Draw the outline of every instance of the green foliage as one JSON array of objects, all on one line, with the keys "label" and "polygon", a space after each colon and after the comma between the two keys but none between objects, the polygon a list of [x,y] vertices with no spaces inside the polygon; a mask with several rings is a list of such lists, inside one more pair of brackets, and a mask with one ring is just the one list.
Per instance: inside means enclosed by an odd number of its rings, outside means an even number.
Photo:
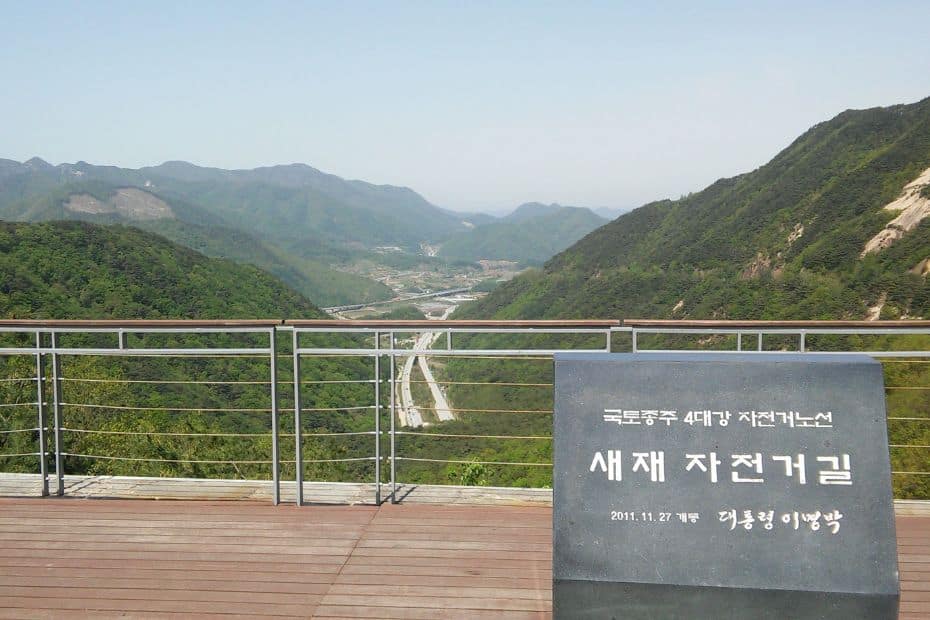
[{"label": "green foliage", "polygon": [[313,318],[323,315],[312,303],[257,268],[209,258],[157,236],[124,226],[105,227],[79,222],[60,222],[35,224],[0,223],[0,316],[11,318],[216,318],[279,318],[297,316]]},{"label": "green foliage", "polygon": [[[384,256],[364,250],[377,245],[400,245],[412,250],[424,239],[438,239],[465,228],[458,218],[433,206],[411,190],[343,180],[300,165],[238,171],[206,169],[179,162],[138,170],[80,164],[36,167],[10,162],[0,173],[0,219],[24,221],[81,220],[99,223],[130,223],[158,233],[209,256],[227,258],[259,267],[281,278],[293,288],[324,306],[384,300],[393,296],[389,288],[373,280],[331,267],[367,257],[381,263]],[[105,204],[120,188],[135,188],[168,203],[174,216],[160,219],[138,219],[127,214],[74,212],[63,207],[74,194],[87,194]],[[416,261],[416,257],[403,255],[391,261]]]},{"label": "green foliage", "polygon": [[[66,473],[245,478],[270,477],[271,427],[268,357],[190,358],[62,356],[63,444]],[[243,318],[324,317],[314,305],[259,269],[204,256],[149,233],[122,226],[105,227],[79,222],[0,224],[0,316],[22,318]],[[304,363],[301,378],[306,384],[301,404],[307,409],[302,425],[306,433],[369,432],[373,426],[372,412],[334,409],[374,403],[371,383],[332,384],[319,382],[372,379],[371,361],[363,358],[318,358]],[[321,480],[371,480],[370,461],[323,463],[326,459],[370,456],[371,444],[366,435],[337,437],[326,435],[306,439],[307,476]],[[0,408],[0,431],[38,428],[34,358],[0,357],[0,403],[23,405]],[[268,346],[266,333],[237,335],[193,334],[133,334],[128,338],[130,347]],[[38,432],[0,433],[0,468],[6,471],[38,471],[37,457],[2,457],[38,451]],[[292,369],[287,363],[279,365],[280,403],[283,412],[293,411]],[[112,336],[63,334],[62,345],[113,347]],[[282,435],[281,453],[293,455],[293,437]],[[293,429],[293,415],[284,412],[279,430]],[[45,369],[45,401],[51,401],[49,370]],[[278,350],[288,360],[290,341],[283,338]],[[336,337],[320,346],[346,345],[345,338]],[[12,335],[8,344],[24,346],[24,337]],[[284,462],[284,475],[293,476],[293,464]]]},{"label": "green foliage", "polygon": [[447,478],[450,483],[463,486],[485,486],[488,484],[487,479],[487,466],[476,461],[464,464],[460,468],[450,467],[447,473]]},{"label": "green foliage", "polygon": [[501,281],[495,278],[490,278],[483,280],[473,286],[471,290],[477,292],[490,292],[496,289],[501,283]]},{"label": "green foliage", "polygon": [[390,320],[423,320],[427,317],[417,307],[411,304],[407,304],[394,307],[388,312],[378,317],[379,319]]},{"label": "green foliage", "polygon": [[924,279],[908,277],[907,272],[930,254],[926,226],[921,226],[879,254],[859,258],[866,242],[894,216],[881,208],[896,197],[905,185],[930,166],[930,99],[912,105],[846,112],[811,129],[764,166],[748,174],[718,181],[704,190],[676,200],[651,203],[622,216],[595,231],[545,264],[542,272],[525,273],[459,313],[457,317],[540,318],[618,318],[622,317],[715,318],[860,318],[884,293],[892,296],[899,314],[914,317],[928,313]]},{"label": "green foliage", "polygon": [[439,209],[408,188],[369,184],[359,181],[347,181],[300,164],[245,170],[223,170],[199,167],[185,162],[169,162],[159,166],[135,170],[82,163],[72,165],[10,168],[0,178],[0,217],[7,219],[60,219],[62,200],[78,186],[96,182],[105,188],[137,187],[161,197],[172,205],[182,221],[198,224],[223,225],[280,242],[307,243],[356,243],[366,247],[381,245],[400,245],[416,250],[420,241],[441,238],[465,228],[458,216]]},{"label": "green foliage", "polygon": [[[598,229],[546,263],[543,269],[526,272],[455,314],[455,318],[585,318],[862,319],[872,306],[883,304],[881,318],[930,317],[930,279],[911,271],[930,256],[930,222],[925,222],[882,251],[861,257],[865,244],[895,216],[881,208],[899,195],[904,186],[930,166],[930,102],[930,98],[913,105],[846,112],[807,131],[766,165],[750,173],[718,181],[702,191],[675,200],[650,203]],[[890,420],[889,433],[892,445],[930,446],[930,375],[924,363],[895,360],[885,362],[888,416],[919,418],[915,420]],[[821,349],[872,350],[927,350],[930,342],[915,338],[822,338],[808,341]],[[894,471],[930,471],[927,449],[891,448]],[[930,478],[900,473],[893,478],[898,497],[930,498]],[[699,342],[681,337],[650,340],[655,347],[693,348],[734,345],[717,339]],[[456,394],[456,404],[485,400],[483,390],[471,389]],[[547,379],[544,372],[522,376],[528,381]],[[794,346],[770,338],[769,347]],[[487,363],[486,376],[494,380],[494,364]],[[475,373],[480,365],[475,367],[457,372]]]},{"label": "green foliage", "polygon": [[211,257],[226,258],[237,262],[256,266],[274,275],[294,289],[322,306],[332,306],[353,303],[365,303],[393,298],[393,290],[375,280],[337,270],[318,260],[296,256],[242,231],[221,226],[202,226],[171,219],[139,222],[134,222],[135,226],[154,232]]}]

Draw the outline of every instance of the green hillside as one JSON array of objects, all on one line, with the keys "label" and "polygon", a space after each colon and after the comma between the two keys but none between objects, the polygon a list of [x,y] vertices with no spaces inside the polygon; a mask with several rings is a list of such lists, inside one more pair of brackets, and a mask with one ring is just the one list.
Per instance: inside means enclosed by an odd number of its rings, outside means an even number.
[{"label": "green hillside", "polygon": [[11,318],[199,318],[282,318],[292,316],[320,317],[322,313],[308,300],[259,269],[205,256],[155,235],[125,226],[100,226],[82,222],[57,222],[30,224],[0,222],[0,316]]},{"label": "green hillside", "polygon": [[414,191],[407,188],[345,180],[302,164],[230,171],[197,167],[183,162],[170,162],[160,166],[138,170],[167,196],[175,196],[202,206],[239,228],[244,226],[277,240],[317,238],[328,244],[351,243],[366,248],[382,245],[398,245],[413,250],[418,249],[420,242],[439,239],[465,227],[458,217],[431,204]]},{"label": "green hillside", "polygon": [[[230,259],[242,263],[254,265],[275,275],[296,290],[324,306],[383,300],[394,296],[389,288],[373,280],[333,269],[323,261],[304,258],[281,249],[280,245],[257,236],[247,221],[237,228],[229,224],[223,216],[179,197],[166,197],[155,192],[135,171],[107,168],[87,168],[88,174],[74,175],[81,170],[66,171],[61,167],[37,164],[30,166],[11,162],[5,168],[7,175],[0,174],[0,218],[19,221],[82,220],[100,223],[122,222],[147,229],[210,256]],[[306,238],[300,242],[312,244],[319,252],[321,244]],[[126,184],[138,182],[137,186]]]},{"label": "green hillside", "polygon": [[[497,288],[484,299],[463,308],[454,318],[714,318],[714,319],[861,319],[930,317],[930,218],[908,229],[908,221],[893,222],[902,212],[882,208],[899,198],[910,205],[910,225],[930,213],[930,99],[910,105],[847,112],[808,130],[769,163],[748,174],[720,180],[708,188],[678,200],[657,201],[630,212],[593,232],[564,252],[549,260],[542,269],[530,271]],[[890,444],[901,446],[930,445],[930,372],[924,360],[898,360],[884,364],[889,416],[905,419],[889,421]],[[551,368],[511,368],[505,373],[496,362],[457,360],[449,364],[458,381],[552,382]],[[926,350],[927,337],[810,337],[809,346],[880,350]],[[910,472],[928,470],[927,455],[921,448],[891,447],[894,471]],[[895,496],[916,499],[930,496],[930,480],[926,476],[895,475]],[[499,395],[459,386],[450,395],[458,407],[486,408]],[[551,409],[551,393],[533,394],[526,389],[506,402],[514,409]],[[527,436],[552,432],[549,418],[535,419],[519,428]],[[698,347],[694,341],[669,337],[650,340],[651,346]],[[704,341],[706,347],[735,346],[720,339]],[[472,344],[477,348],[488,345],[477,336]]]},{"label": "green hillside", "polygon": [[654,202],[624,215],[597,230],[546,263],[542,269],[522,275],[461,312],[459,316],[510,318],[615,318],[619,317],[776,319],[864,318],[871,307],[880,306],[883,318],[930,316],[930,286],[919,265],[930,255],[930,222],[925,221],[888,247],[861,257],[866,245],[898,214],[881,208],[901,195],[904,188],[930,167],[930,102],[930,98],[915,104],[845,112],[810,129],[759,170],[720,181],[683,199]]},{"label": "green hillside", "polygon": [[189,212],[194,209],[200,218],[207,216],[215,223],[262,235],[272,240],[357,244],[361,249],[382,245],[397,245],[417,250],[421,241],[434,241],[467,228],[460,216],[436,207],[408,188],[346,180],[301,164],[242,170],[227,170],[200,167],[184,162],[168,162],[159,166],[136,169],[92,165],[84,162],[54,166],[35,158],[23,164],[7,161],[0,171],[0,217],[7,219],[48,219],[41,212],[50,206],[47,195],[64,185],[93,182],[114,188],[123,187],[140,188],[180,207],[176,216],[184,221],[203,222],[190,220]]},{"label": "green hillside", "polygon": [[297,291],[323,307],[354,303],[362,303],[390,299],[395,295],[390,288],[375,280],[333,269],[324,262],[294,255],[254,236],[237,229],[220,226],[204,226],[185,223],[178,220],[135,221],[135,226],[160,234],[174,241],[211,257],[227,258],[236,262],[256,266],[272,274]]},{"label": "green hillside", "polygon": [[[204,357],[65,356],[61,358],[63,434],[66,472],[74,474],[121,474],[241,478],[270,476],[271,429],[268,356],[237,357],[208,355]],[[103,226],[82,222],[0,223],[0,318],[197,319],[324,317],[312,303],[260,269],[206,256],[150,233],[122,225]],[[370,430],[371,412],[342,411],[329,413],[330,408],[371,400],[371,384],[323,385],[306,393],[302,404],[321,411],[305,415],[306,432],[346,432]],[[35,360],[30,356],[5,356],[0,361],[0,431],[35,427]],[[129,347],[268,346],[268,335],[262,334],[129,334]],[[0,433],[0,471],[37,472],[37,457],[3,457],[36,451],[36,432]],[[302,379],[371,379],[369,360],[322,358],[305,362]],[[366,436],[324,437],[308,443],[304,456],[309,460],[368,454],[371,448]],[[319,479],[363,479],[370,464],[350,461],[344,464],[308,464],[307,475]],[[281,429],[293,429],[290,363],[279,365]],[[63,334],[63,343],[114,347],[113,335]],[[2,336],[9,345],[29,346],[31,334]],[[293,454],[293,437],[284,435],[281,444],[282,454]],[[289,360],[289,338],[281,337],[278,351]],[[285,462],[284,475],[294,477],[293,466]]]},{"label": "green hillside", "polygon": [[606,222],[604,219],[585,208],[529,203],[520,207],[505,218],[478,226],[466,232],[459,233],[442,243],[439,256],[455,259],[476,261],[480,259],[501,260],[513,260],[527,265],[540,264]]}]

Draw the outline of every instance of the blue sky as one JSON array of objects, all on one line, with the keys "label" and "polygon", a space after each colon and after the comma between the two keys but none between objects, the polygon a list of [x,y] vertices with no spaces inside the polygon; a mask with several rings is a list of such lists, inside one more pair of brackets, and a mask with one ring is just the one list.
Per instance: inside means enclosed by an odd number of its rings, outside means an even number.
[{"label": "blue sky", "polygon": [[0,84],[0,156],[20,160],[38,155],[54,163],[79,160],[135,167],[178,158],[204,165],[239,168],[299,161],[348,178],[410,186],[441,206],[463,210],[504,210],[530,200],[589,206],[629,207],[698,190],[718,178],[748,171],[762,164],[808,127],[846,109],[911,102],[930,96],[930,2],[626,2],[332,2],[161,2],[9,3],[0,9]]}]

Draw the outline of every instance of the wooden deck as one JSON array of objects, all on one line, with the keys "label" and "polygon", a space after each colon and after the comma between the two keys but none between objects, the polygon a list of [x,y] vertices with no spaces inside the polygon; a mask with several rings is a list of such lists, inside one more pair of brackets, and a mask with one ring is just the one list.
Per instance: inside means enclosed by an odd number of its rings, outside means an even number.
[{"label": "wooden deck", "polygon": [[[209,501],[0,498],[0,618],[188,618],[195,617],[436,618],[551,618],[551,508],[535,506],[408,505],[279,507],[251,501]],[[922,510],[912,507],[898,516],[902,592],[901,619],[930,618],[930,515],[918,516]]]}]

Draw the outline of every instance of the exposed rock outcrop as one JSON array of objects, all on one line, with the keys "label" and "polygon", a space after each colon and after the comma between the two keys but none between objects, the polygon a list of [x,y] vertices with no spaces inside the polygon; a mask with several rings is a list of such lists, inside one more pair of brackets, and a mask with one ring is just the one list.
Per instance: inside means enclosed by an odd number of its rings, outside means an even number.
[{"label": "exposed rock outcrop", "polygon": [[925,187],[930,186],[930,167],[916,179],[904,187],[902,193],[893,201],[883,207],[885,210],[901,212],[890,223],[870,240],[866,244],[861,254],[862,258],[872,252],[878,252],[890,246],[907,232],[913,229],[925,218],[930,215],[930,199],[926,195]]}]

